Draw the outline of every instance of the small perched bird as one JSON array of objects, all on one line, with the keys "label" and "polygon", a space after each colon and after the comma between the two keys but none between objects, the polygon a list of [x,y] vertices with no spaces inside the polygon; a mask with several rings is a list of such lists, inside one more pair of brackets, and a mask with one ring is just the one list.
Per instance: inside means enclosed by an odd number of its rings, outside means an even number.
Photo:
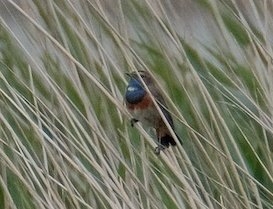
[{"label": "small perched bird", "polygon": [[[160,155],[160,151],[164,149],[169,147],[169,145],[175,146],[176,143],[152,100],[151,96],[152,95],[159,106],[165,117],[173,130],[174,130],[174,126],[172,118],[170,114],[166,108],[165,102],[159,90],[156,86],[154,81],[150,74],[146,71],[139,71],[128,74],[130,78],[126,91],[125,96],[126,107],[133,117],[131,120],[131,124],[133,127],[135,123],[139,121],[145,126],[153,127],[156,131],[157,136],[159,144],[159,146],[155,148],[155,153]],[[146,90],[140,78],[141,77],[151,93],[150,95]]]}]

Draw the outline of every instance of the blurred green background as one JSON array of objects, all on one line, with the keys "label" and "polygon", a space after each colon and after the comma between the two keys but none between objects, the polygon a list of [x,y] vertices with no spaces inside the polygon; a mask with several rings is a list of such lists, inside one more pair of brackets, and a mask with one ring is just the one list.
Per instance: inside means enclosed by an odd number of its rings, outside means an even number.
[{"label": "blurred green background", "polygon": [[[0,208],[116,208],[187,208],[224,208],[228,209],[273,208],[272,115],[273,99],[272,58],[273,2],[264,0],[260,1],[173,0],[169,1],[151,0],[114,1],[106,0],[16,0],[1,0],[0,5],[0,194]],[[123,97],[127,82],[125,73],[135,70],[148,70],[155,76],[174,120],[177,133],[183,141],[182,145],[168,149],[157,156],[153,152],[156,143],[154,130],[138,125],[134,128],[130,127],[130,116],[124,106]]]}]

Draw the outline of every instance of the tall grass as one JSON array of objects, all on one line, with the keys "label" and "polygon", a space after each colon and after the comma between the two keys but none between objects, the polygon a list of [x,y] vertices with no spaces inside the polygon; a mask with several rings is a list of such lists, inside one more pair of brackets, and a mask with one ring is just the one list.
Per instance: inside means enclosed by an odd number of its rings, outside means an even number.
[{"label": "tall grass", "polygon": [[[0,208],[25,209],[42,208],[146,208],[179,208],[268,209],[273,207],[272,112],[273,103],[272,50],[272,3],[268,1],[229,1],[201,0],[191,3],[184,1],[101,1],[39,0],[19,1],[7,0],[0,3],[2,9],[5,13],[0,14],[0,170]],[[123,105],[123,96],[126,85],[125,73],[138,69],[147,70],[155,76],[175,121],[177,132],[184,143],[169,149],[156,156],[153,152],[156,142],[154,132],[139,124],[134,128],[130,127],[130,116]],[[197,31],[194,25],[200,21],[205,26]],[[189,10],[189,18],[182,13]]]}]

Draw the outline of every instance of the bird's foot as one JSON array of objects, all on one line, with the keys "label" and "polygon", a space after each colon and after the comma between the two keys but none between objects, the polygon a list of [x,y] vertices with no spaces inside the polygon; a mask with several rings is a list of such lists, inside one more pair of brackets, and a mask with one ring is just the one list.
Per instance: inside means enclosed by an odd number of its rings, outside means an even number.
[{"label": "bird's foot", "polygon": [[140,120],[138,120],[134,118],[133,117],[130,121],[131,127],[134,127],[134,124],[138,122]]},{"label": "bird's foot", "polygon": [[164,150],[166,147],[160,144],[159,146],[155,147],[154,152],[156,155],[159,155],[161,150]]}]

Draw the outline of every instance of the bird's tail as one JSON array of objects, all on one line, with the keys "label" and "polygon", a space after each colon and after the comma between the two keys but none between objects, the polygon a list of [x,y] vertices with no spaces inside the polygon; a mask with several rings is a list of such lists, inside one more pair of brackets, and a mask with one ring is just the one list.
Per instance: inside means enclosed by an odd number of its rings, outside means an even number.
[{"label": "bird's tail", "polygon": [[[172,138],[171,134],[166,134],[166,135],[160,138],[159,140],[160,144],[164,146],[165,147],[169,147],[169,145],[175,146],[177,144],[173,137]],[[177,136],[177,133],[176,136],[181,143],[182,143],[181,139]]]},{"label": "bird's tail", "polygon": [[[170,133],[164,135],[160,138],[158,138],[160,145],[155,148],[155,154],[159,155],[161,150],[165,150],[164,149],[169,147],[170,145],[175,146],[177,145],[176,141],[174,139],[171,135]],[[182,144],[182,143],[181,139],[177,136],[177,133],[176,136],[181,144]]]}]

